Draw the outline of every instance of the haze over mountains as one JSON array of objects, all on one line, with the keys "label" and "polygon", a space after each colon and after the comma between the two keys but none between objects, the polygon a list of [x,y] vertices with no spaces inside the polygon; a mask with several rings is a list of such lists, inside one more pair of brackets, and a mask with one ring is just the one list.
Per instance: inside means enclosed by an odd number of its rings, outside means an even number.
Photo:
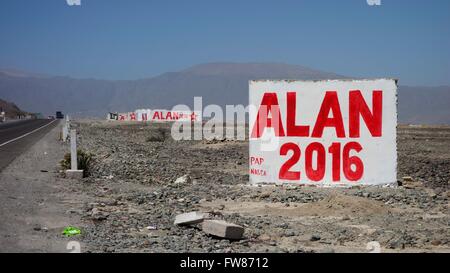
[{"label": "haze over mountains", "polygon": [[[66,113],[78,116],[104,117],[108,111],[130,111],[140,108],[165,108],[169,109],[178,104],[193,105],[193,96],[203,96],[203,105],[212,104],[224,105],[229,104],[248,104],[248,81],[254,79],[296,79],[303,80],[348,78],[341,75],[315,70],[301,66],[272,63],[210,63],[197,65],[178,72],[168,72],[155,77],[136,80],[120,80],[116,81],[91,79],[76,79],[68,77],[44,75],[10,70],[0,70],[0,98],[16,103],[20,108],[30,112],[39,112],[48,115],[60,110]],[[450,124],[450,86],[432,87],[411,87],[399,85],[399,121],[403,123],[426,124]]]}]

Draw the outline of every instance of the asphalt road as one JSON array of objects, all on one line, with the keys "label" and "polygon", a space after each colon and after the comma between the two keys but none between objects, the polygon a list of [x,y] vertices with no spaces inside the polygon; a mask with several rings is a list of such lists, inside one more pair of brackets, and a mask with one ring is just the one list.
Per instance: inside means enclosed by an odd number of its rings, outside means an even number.
[{"label": "asphalt road", "polygon": [[12,162],[15,158],[26,150],[48,132],[57,125],[59,121],[57,120],[37,119],[39,120],[27,120],[2,124],[0,124],[0,171],[1,171]]}]

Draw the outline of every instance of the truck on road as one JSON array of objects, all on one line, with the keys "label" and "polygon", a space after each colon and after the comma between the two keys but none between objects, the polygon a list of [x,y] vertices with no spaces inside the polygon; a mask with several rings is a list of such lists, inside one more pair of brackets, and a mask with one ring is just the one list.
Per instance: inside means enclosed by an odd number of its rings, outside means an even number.
[{"label": "truck on road", "polygon": [[63,119],[64,117],[64,116],[61,111],[57,111],[56,114],[56,119]]}]

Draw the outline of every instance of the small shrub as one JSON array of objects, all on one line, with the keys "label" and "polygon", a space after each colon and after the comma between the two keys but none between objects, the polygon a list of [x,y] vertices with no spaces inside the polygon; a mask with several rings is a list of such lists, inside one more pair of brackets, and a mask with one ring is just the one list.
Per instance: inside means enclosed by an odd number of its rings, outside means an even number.
[{"label": "small shrub", "polygon": [[[77,167],[79,170],[83,170],[83,176],[85,177],[89,175],[90,166],[93,156],[91,153],[88,153],[78,148],[77,153]],[[64,158],[60,163],[61,167],[65,170],[71,169],[71,154],[67,152],[64,156]]]}]

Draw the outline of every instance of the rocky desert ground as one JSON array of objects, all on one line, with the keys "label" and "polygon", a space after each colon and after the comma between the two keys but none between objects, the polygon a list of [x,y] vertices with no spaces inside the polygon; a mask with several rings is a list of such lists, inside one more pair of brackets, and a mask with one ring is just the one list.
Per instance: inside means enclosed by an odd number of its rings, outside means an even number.
[{"label": "rocky desert ground", "polygon": [[[170,135],[170,124],[122,123],[90,120],[71,123],[79,131],[79,147],[94,155],[89,175],[81,181],[71,181],[60,175],[59,180],[66,184],[66,190],[81,196],[67,213],[78,215],[82,220],[82,234],[76,238],[83,243],[84,251],[95,252],[369,252],[375,244],[379,244],[381,252],[450,252],[449,206],[450,154],[450,127],[400,126],[398,130],[398,174],[399,184],[387,187],[320,188],[301,186],[252,186],[248,184],[248,142],[225,140],[205,141],[174,141]],[[238,224],[245,227],[244,239],[233,241],[210,237],[196,227],[179,227],[172,224],[177,214],[191,211],[210,212],[215,218]],[[412,177],[412,181],[404,180],[406,176]]]}]

